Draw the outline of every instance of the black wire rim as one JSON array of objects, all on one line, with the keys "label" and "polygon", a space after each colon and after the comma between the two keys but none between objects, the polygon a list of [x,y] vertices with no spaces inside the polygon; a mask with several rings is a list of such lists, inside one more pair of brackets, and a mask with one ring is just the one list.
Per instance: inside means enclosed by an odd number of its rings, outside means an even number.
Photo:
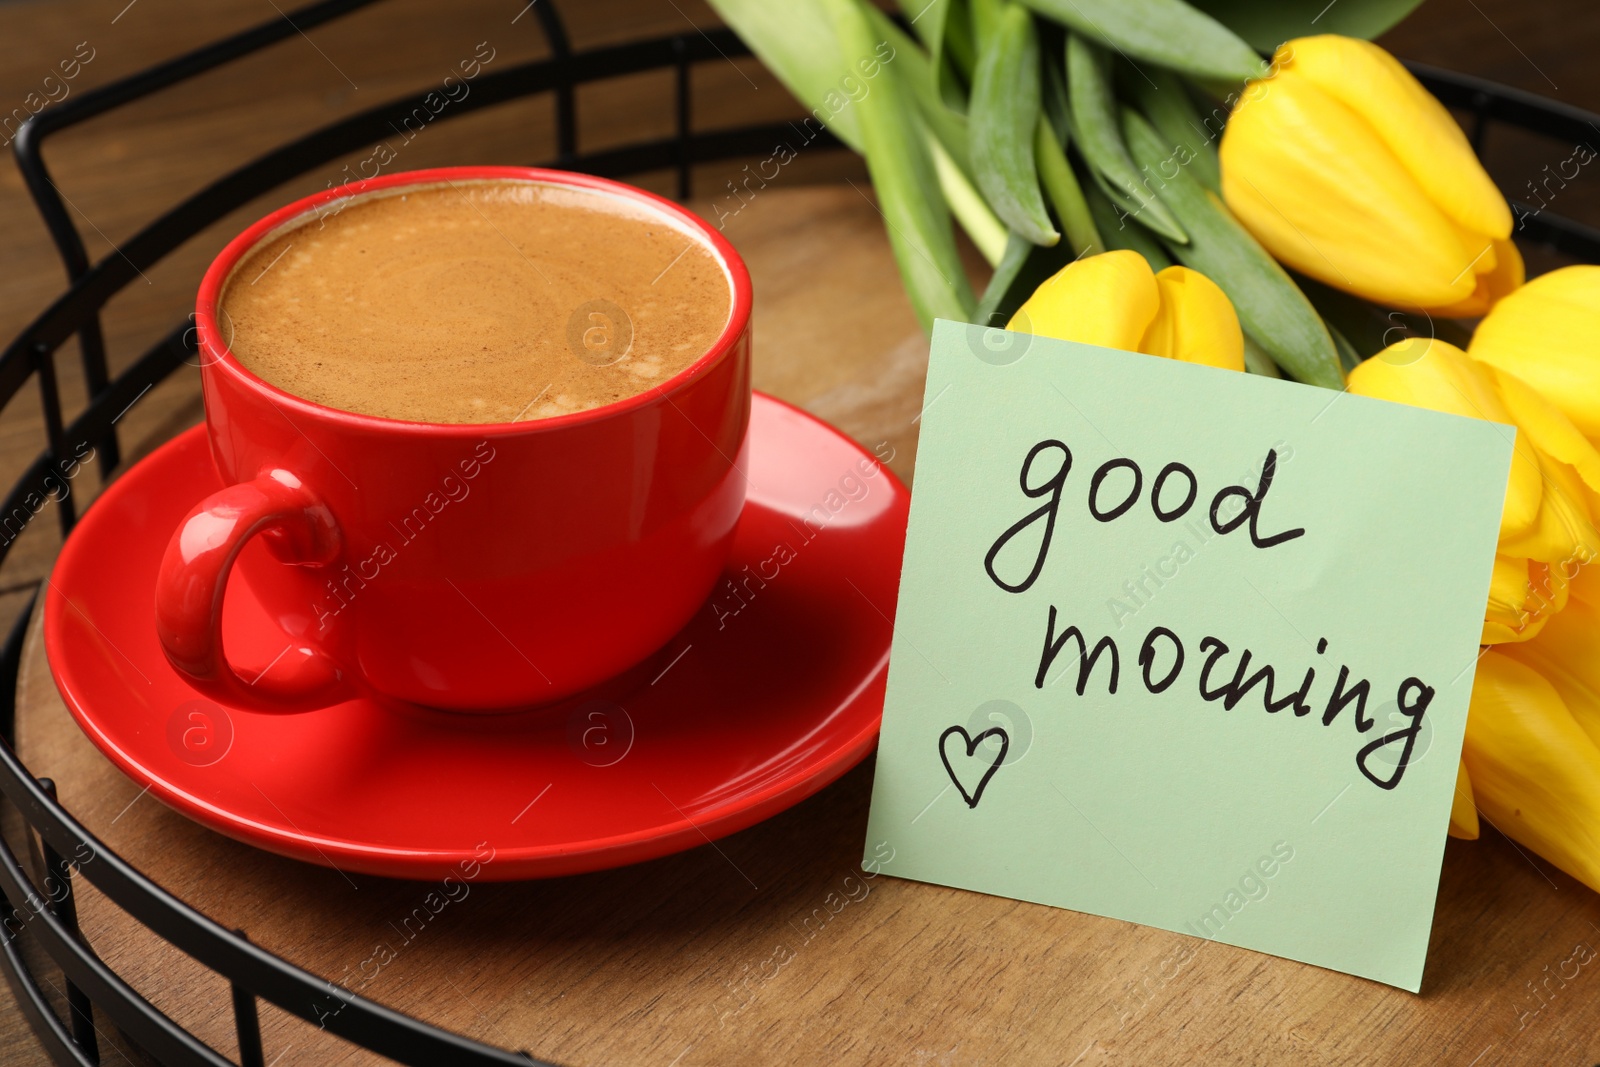
[{"label": "black wire rim", "polygon": [[[233,1063],[158,1010],[105,964],[78,931],[72,877],[82,876],[146,928],[230,982],[241,1067],[265,1067],[256,998],[367,1049],[411,1067],[545,1063],[526,1052],[509,1052],[430,1025],[363,998],[255,946],[241,931],[229,931],[163,889],[105,846],[56,800],[53,782],[33,776],[14,752],[15,687],[37,590],[12,621],[0,663],[0,788],[38,838],[45,869],[41,883],[31,879],[8,842],[0,837],[0,887],[9,905],[0,932],[0,964],[39,1040],[56,1063],[83,1067],[99,1065],[97,1015],[168,1067],[223,1067]],[[22,126],[12,142],[18,167],[67,269],[70,285],[0,353],[0,410],[37,375],[47,436],[42,450],[0,504],[0,517],[15,513],[30,494],[47,495],[63,458],[92,443],[108,480],[121,464],[116,420],[195,351],[193,327],[185,320],[112,379],[100,323],[100,309],[144,270],[227,213],[311,169],[385,137],[427,94],[398,99],[325,126],[252,160],[169,209],[100,261],[92,262],[41,155],[49,136],[377,2],[373,0],[324,0],[45,109]],[[731,30],[718,29],[574,52],[556,7],[548,0],[523,8],[536,15],[552,56],[476,78],[473,92],[434,121],[546,92],[555,94],[558,157],[541,164],[615,177],[674,169],[679,199],[690,196],[692,165],[763,153],[795,130],[782,123],[708,132],[693,130],[690,71],[696,63],[751,54]],[[579,153],[574,90],[581,84],[665,68],[675,70],[675,136],[586,154]],[[1488,128],[1496,123],[1581,145],[1600,127],[1600,115],[1486,81],[1416,64],[1407,65],[1448,107],[1469,112],[1469,137],[1480,155]],[[1586,261],[1600,262],[1600,230],[1515,202],[1519,239]],[[57,382],[56,351],[76,335],[91,402],[71,423],[65,423]],[[64,972],[69,1019],[59,1017],[21,953],[22,937],[30,936]],[[78,517],[70,495],[57,498],[62,534],[69,535]],[[841,148],[825,130],[811,143]],[[2,541],[0,561],[14,542]]]}]

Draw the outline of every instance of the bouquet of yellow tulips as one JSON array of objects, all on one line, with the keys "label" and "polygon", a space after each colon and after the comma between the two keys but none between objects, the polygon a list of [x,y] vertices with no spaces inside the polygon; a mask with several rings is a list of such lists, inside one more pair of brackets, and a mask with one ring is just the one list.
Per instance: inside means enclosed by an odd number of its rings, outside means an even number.
[{"label": "bouquet of yellow tulips", "polygon": [[[865,0],[712,0],[724,17],[824,126],[865,156],[908,294],[925,327],[937,316],[1267,375],[1514,425],[1518,432],[1449,833],[1475,839],[1481,819],[1600,891],[1600,578],[1592,573],[1600,541],[1600,267],[1574,266],[1526,282],[1508,206],[1451,116],[1397,60],[1367,40],[1407,13],[1418,0],[1386,0],[1314,10],[1267,0],[915,0],[905,10],[913,34]],[[971,290],[957,249],[952,218],[994,268],[984,293]]]}]

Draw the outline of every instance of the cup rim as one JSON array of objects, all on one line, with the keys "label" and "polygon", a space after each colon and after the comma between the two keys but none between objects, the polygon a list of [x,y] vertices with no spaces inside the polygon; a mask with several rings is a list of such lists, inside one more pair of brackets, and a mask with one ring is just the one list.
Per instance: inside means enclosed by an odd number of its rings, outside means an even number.
[{"label": "cup rim", "polygon": [[[247,388],[280,405],[347,427],[433,436],[498,436],[551,432],[632,412],[684,388],[733,352],[748,328],[754,293],[746,265],[728,240],[705,220],[675,202],[632,185],[592,175],[547,168],[515,166],[458,166],[395,172],[332,187],[291,202],[258,220],[226,244],[204,273],[197,294],[195,320],[202,371],[225,372]],[[663,214],[690,230],[710,248],[729,280],[729,314],[723,329],[704,354],[677,374],[627,398],[577,412],[513,422],[433,422],[401,419],[344,410],[314,401],[277,387],[246,368],[222,340],[215,316],[223,289],[234,268],[268,235],[329,203],[386,190],[422,185],[499,180],[522,181],[620,196]]]}]

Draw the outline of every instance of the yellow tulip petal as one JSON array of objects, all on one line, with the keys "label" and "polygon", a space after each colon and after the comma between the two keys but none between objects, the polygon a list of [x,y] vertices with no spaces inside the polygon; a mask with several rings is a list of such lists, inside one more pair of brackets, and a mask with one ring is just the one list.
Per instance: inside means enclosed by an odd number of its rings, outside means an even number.
[{"label": "yellow tulip petal", "polygon": [[1481,631],[1480,644],[1501,647],[1508,647],[1531,639],[1539,634],[1547,621],[1548,616],[1541,616],[1533,620],[1520,630],[1510,628],[1486,618]]},{"label": "yellow tulip petal", "polygon": [[1450,836],[1473,841],[1479,837],[1480,829],[1469,776],[1464,763],[1458,763],[1458,774],[1452,802],[1448,832]]},{"label": "yellow tulip petal", "polygon": [[1514,640],[1514,632],[1501,624],[1491,621],[1486,618],[1481,631],[1480,645],[1495,645]]},{"label": "yellow tulip petal", "polygon": [[1503,554],[1497,554],[1491,575],[1490,591],[1480,643],[1487,645],[1506,645],[1527,642],[1540,634],[1550,617],[1562,610],[1568,601],[1569,583],[1559,577],[1559,567]]},{"label": "yellow tulip petal", "polygon": [[[1496,239],[1495,248],[1498,254],[1498,261],[1487,277],[1490,302],[1491,306],[1522,287],[1526,281],[1526,271],[1525,262],[1518,247],[1512,239]],[[1480,280],[1484,280],[1484,276],[1480,274]]]},{"label": "yellow tulip petal", "polygon": [[1485,262],[1478,262],[1476,278],[1476,286],[1472,295],[1459,303],[1432,309],[1432,313],[1447,318],[1474,318],[1484,315],[1501,300],[1522,286],[1525,280],[1525,264],[1515,244],[1509,240],[1495,240],[1493,247],[1495,253],[1493,265],[1486,267]]},{"label": "yellow tulip petal", "polygon": [[1504,552],[1549,564],[1585,557],[1592,557],[1600,544],[1600,533],[1596,532],[1587,504],[1589,493],[1571,467],[1539,455],[1538,464],[1544,480],[1537,520],[1527,528],[1512,536],[1502,536],[1499,547]]},{"label": "yellow tulip petal", "polygon": [[1126,250],[1118,250],[1078,259],[1042,283],[1014,315],[1007,329],[1116,349],[1135,351],[1159,309],[1160,298],[1154,275],[1141,254]]},{"label": "yellow tulip petal", "polygon": [[1486,627],[1492,625],[1498,627],[1496,634],[1504,634],[1496,640],[1489,639],[1487,629],[1482,643],[1492,644],[1515,639],[1527,620],[1524,607],[1531,589],[1527,560],[1497,554],[1491,574],[1489,598],[1485,613]]},{"label": "yellow tulip petal", "polygon": [[1435,204],[1462,228],[1489,238],[1509,238],[1513,219],[1504,197],[1486,173],[1463,132],[1446,109],[1390,53],[1367,41],[1330,34],[1292,40],[1280,50],[1290,71],[1305,78],[1361,117]]},{"label": "yellow tulip petal", "polygon": [[1547,623],[1537,640],[1504,647],[1501,651],[1538,672],[1553,686],[1578,724],[1596,745],[1600,747],[1600,654],[1600,608],[1575,597]]},{"label": "yellow tulip petal", "polygon": [[1499,301],[1479,325],[1469,346],[1472,356],[1516,376],[1553,402],[1588,438],[1600,437],[1600,266],[1579,264],[1539,276]]},{"label": "yellow tulip petal", "polygon": [[1444,214],[1362,118],[1290,67],[1259,86],[1259,92],[1235,109],[1220,144],[1223,198],[1239,219],[1277,259],[1325,283],[1386,305],[1427,308],[1454,304],[1470,297],[1477,283],[1470,264],[1481,249],[1467,250],[1460,238],[1460,227]]},{"label": "yellow tulip petal", "polygon": [[1600,452],[1556,405],[1517,376],[1494,369],[1492,376],[1498,393],[1521,432],[1519,440],[1525,439],[1532,447],[1573,468],[1590,491],[1600,493]]},{"label": "yellow tulip petal", "polygon": [[1506,242],[1490,239],[1482,239],[1479,244],[1479,235],[1473,234],[1469,231],[1463,230],[1460,236],[1464,246],[1469,248],[1478,247],[1476,258],[1470,266],[1474,273],[1480,276],[1492,273],[1498,264],[1497,248]]},{"label": "yellow tulip petal", "polygon": [[1154,275],[1160,298],[1159,310],[1144,334],[1139,350],[1148,354],[1237,371],[1244,371],[1243,334],[1232,304],[1220,288],[1205,275],[1184,266],[1171,266]]},{"label": "yellow tulip petal", "polygon": [[1490,372],[1502,401],[1520,429],[1517,450],[1532,449],[1541,456],[1540,465],[1545,480],[1539,520],[1527,535],[1537,540],[1516,538],[1503,542],[1502,548],[1508,552],[1554,564],[1595,559],[1600,553],[1600,532],[1594,520],[1600,509],[1600,452],[1557,407],[1516,376],[1493,368]]},{"label": "yellow tulip petal", "polygon": [[[1357,366],[1348,377],[1348,390],[1353,393],[1505,424],[1515,424],[1513,417],[1486,370],[1449,343],[1434,339],[1412,339],[1395,344]],[[1518,446],[1514,451],[1501,525],[1501,539],[1520,535],[1538,521],[1543,479],[1534,449]]]},{"label": "yellow tulip petal", "polygon": [[1463,752],[1478,810],[1492,826],[1595,889],[1600,889],[1600,750],[1581,729],[1551,684],[1535,670],[1493,649],[1479,659],[1472,695]]},{"label": "yellow tulip petal", "polygon": [[1569,603],[1572,583],[1560,577],[1565,564],[1543,564],[1530,561],[1529,572],[1531,589],[1527,603],[1530,610],[1546,618],[1559,614]]},{"label": "yellow tulip petal", "polygon": [[1566,562],[1558,567],[1559,577],[1563,578],[1573,598],[1600,608],[1600,566],[1594,566],[1600,556]]}]

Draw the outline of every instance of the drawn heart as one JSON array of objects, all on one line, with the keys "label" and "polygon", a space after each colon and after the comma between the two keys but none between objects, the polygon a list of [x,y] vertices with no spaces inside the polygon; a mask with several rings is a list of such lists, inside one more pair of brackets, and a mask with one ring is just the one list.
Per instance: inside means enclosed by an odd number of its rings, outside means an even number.
[{"label": "drawn heart", "polygon": [[[939,739],[939,756],[949,777],[960,792],[969,809],[975,809],[988,783],[1002,765],[1009,749],[1009,738],[1007,732],[998,726],[987,729],[972,737],[962,726],[957,725],[944,730]],[[974,791],[969,793],[952,766],[946,750],[946,742],[957,733],[965,744],[965,756],[969,759],[974,756],[980,744],[991,735],[1000,738],[1000,747],[992,762],[983,773]]]}]

